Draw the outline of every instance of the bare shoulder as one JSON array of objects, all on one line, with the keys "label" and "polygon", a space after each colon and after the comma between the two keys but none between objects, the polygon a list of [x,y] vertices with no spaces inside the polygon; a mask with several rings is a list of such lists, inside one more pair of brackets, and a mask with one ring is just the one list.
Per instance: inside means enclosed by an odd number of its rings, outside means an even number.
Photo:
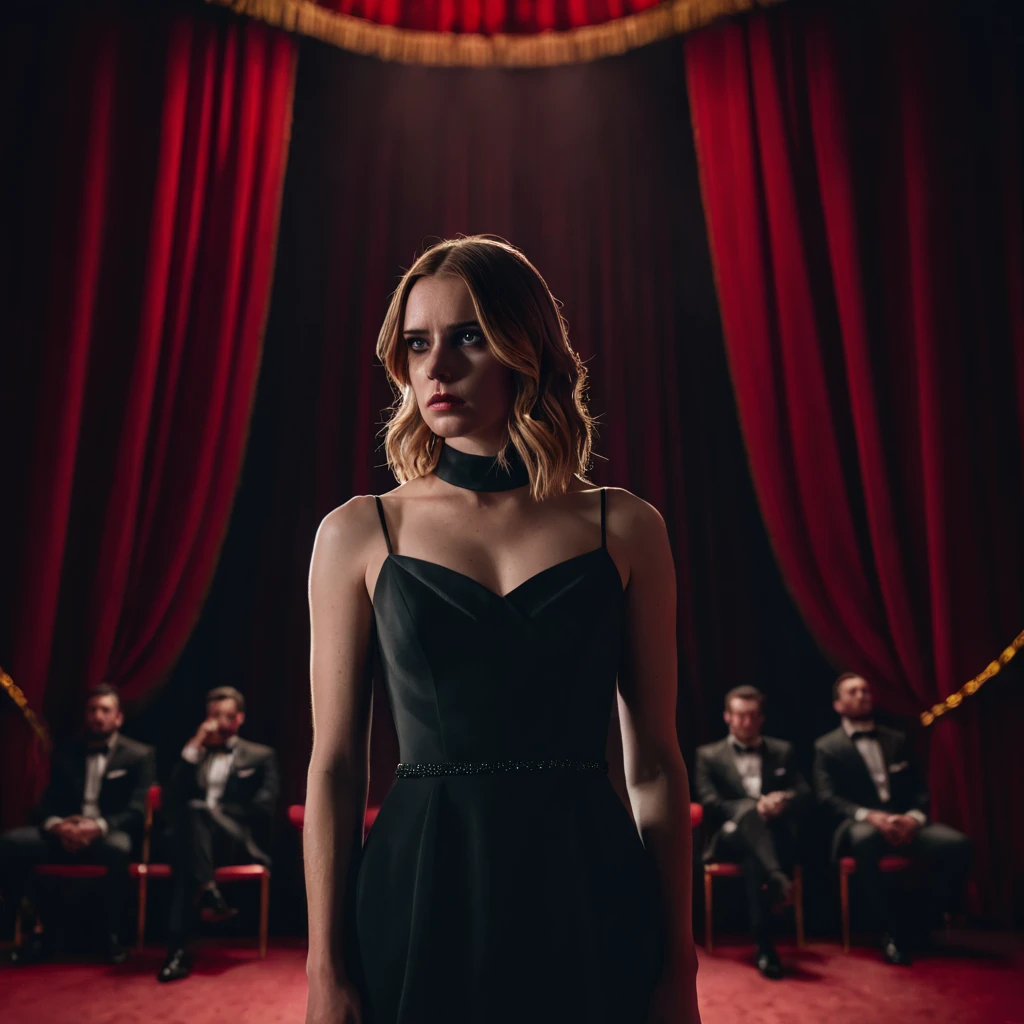
[{"label": "bare shoulder", "polygon": [[667,539],[667,530],[662,515],[654,506],[626,489],[609,487],[607,491],[607,523],[609,532],[631,552],[642,553],[648,550],[660,550]]},{"label": "bare shoulder", "polygon": [[326,515],[318,527],[313,554],[313,568],[320,566],[326,569],[341,571],[346,578],[362,579],[371,546],[380,529],[375,499],[373,495],[359,495],[352,498]]}]

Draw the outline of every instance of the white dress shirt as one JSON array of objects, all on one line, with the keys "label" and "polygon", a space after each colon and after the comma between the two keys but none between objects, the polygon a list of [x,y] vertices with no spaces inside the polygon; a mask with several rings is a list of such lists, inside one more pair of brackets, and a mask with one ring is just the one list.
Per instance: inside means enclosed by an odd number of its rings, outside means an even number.
[{"label": "white dress shirt", "polygon": [[738,748],[742,745],[731,733],[728,740],[734,756],[738,772],[747,795],[754,800],[759,800],[762,794],[762,756],[760,750],[761,742],[760,738],[754,745],[759,749],[752,752],[742,751]]},{"label": "white dress shirt", "polygon": [[[225,742],[226,750],[213,753],[206,768],[206,790],[205,799],[208,807],[215,810],[219,807],[231,768],[238,736],[231,736]],[[189,743],[183,748],[181,755],[185,760],[193,764],[199,764],[206,752],[204,747]]]},{"label": "white dress shirt", "polygon": [[[877,737],[860,734],[875,728],[873,720],[864,720],[855,722],[844,717],[841,726],[851,739],[863,759],[874,784],[881,804],[888,803],[891,797],[888,768],[883,750]],[[917,809],[912,809],[906,813],[915,819],[922,825],[926,823],[927,819],[923,812]],[[864,821],[872,811],[868,808],[862,807],[855,812],[855,820]]]},{"label": "white dress shirt", "polygon": [[[110,756],[117,741],[118,733],[114,732],[108,740],[108,751],[87,752],[85,780],[81,815],[95,820],[103,836],[108,835],[109,825],[101,815],[99,807],[99,797]],[[59,816],[52,816],[43,821],[43,830],[49,830],[63,819]]]}]

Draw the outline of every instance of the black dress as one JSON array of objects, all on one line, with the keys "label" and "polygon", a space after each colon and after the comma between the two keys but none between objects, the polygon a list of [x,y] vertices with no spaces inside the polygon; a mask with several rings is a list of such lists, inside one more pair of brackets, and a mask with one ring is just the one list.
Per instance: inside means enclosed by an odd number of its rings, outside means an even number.
[{"label": "black dress", "polygon": [[645,1024],[651,990],[660,972],[662,951],[661,911],[654,863],[608,778],[604,755],[622,636],[624,599],[619,574],[605,544],[605,490],[601,491],[601,546],[541,571],[504,596],[443,565],[393,552],[381,501],[376,501],[389,550],[373,598],[376,642],[400,746],[399,776],[383,803],[356,868],[352,969],[361,990],[367,1024],[570,1024]]}]

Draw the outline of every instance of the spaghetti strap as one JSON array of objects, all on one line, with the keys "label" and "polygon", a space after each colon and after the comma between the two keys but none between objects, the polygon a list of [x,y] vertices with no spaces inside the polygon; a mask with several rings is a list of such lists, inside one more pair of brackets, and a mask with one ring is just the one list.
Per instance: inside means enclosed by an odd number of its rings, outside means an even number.
[{"label": "spaghetti strap", "polygon": [[606,548],[606,494],[607,488],[602,487],[601,492],[601,547]]},{"label": "spaghetti strap", "polygon": [[387,526],[382,503],[379,496],[374,495],[378,513],[386,543],[389,556],[393,552],[392,545]]}]

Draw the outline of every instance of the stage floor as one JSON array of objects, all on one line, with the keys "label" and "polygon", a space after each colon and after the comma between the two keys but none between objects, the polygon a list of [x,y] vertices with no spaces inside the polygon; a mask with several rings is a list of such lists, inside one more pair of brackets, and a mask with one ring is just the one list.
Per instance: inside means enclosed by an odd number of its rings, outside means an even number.
[{"label": "stage floor", "polygon": [[[726,942],[711,956],[701,953],[699,982],[703,1024],[941,1024],[1024,1024],[1024,936],[963,932],[906,968],[888,967],[873,951],[861,947],[845,957],[835,943],[814,943],[800,953],[785,944],[779,947],[789,974],[782,982],[765,982],[749,964],[750,947]],[[155,947],[135,955],[123,967],[111,968],[79,961],[22,968],[0,967],[0,1020],[5,1024],[263,1024],[302,1024],[305,1002],[304,943],[293,940],[274,942],[265,961],[259,962],[253,948],[210,941],[199,944],[196,970],[188,980],[160,986],[154,978],[164,953]]]}]

